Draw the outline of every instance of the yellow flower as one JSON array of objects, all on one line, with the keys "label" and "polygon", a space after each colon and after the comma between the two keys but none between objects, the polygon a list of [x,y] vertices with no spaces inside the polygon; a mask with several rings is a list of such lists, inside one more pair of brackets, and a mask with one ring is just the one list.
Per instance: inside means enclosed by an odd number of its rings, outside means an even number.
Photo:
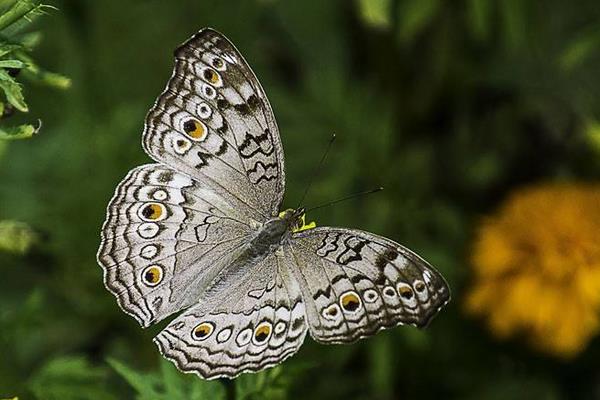
[{"label": "yellow flower", "polygon": [[600,185],[568,184],[554,184],[523,189],[512,195],[501,207],[497,214],[484,221],[477,234],[472,255],[474,281],[466,299],[466,309],[471,314],[485,317],[493,333],[500,338],[523,335],[537,348],[562,357],[571,357],[583,350],[589,340],[600,329]]}]

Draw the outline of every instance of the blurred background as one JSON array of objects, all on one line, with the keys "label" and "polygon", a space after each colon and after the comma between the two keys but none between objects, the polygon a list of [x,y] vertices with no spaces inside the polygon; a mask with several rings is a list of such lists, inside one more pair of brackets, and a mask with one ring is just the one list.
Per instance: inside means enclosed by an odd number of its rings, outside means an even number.
[{"label": "blurred background", "polygon": [[[241,1],[57,0],[41,10],[33,1],[0,0],[0,87],[2,94],[0,131],[0,398],[39,399],[415,399],[438,398],[481,399],[600,399],[600,189],[600,5],[597,1],[469,0]],[[277,368],[227,382],[206,382],[179,372],[161,357],[151,339],[166,323],[145,330],[119,309],[113,296],[103,287],[101,270],[95,259],[105,208],[117,184],[132,167],[149,161],[140,144],[144,117],[171,74],[173,48],[206,25],[219,30],[234,42],[256,72],[275,110],[285,150],[287,181],[286,207],[296,204],[333,132],[339,136],[321,175],[315,180],[307,206],[382,185],[385,191],[313,212],[308,218],[322,225],[355,227],[384,235],[418,252],[447,277],[454,299],[425,330],[402,326],[348,346],[322,346],[308,338],[298,354]]]}]

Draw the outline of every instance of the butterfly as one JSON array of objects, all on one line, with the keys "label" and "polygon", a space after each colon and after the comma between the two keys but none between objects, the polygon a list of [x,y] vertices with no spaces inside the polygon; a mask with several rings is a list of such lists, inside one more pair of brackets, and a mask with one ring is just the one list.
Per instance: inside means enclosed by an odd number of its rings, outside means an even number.
[{"label": "butterfly", "polygon": [[130,171],[118,186],[108,206],[97,259],[103,269],[105,286],[117,299],[119,306],[145,328],[183,310],[153,339],[162,354],[184,372],[192,372],[206,379],[235,377],[243,372],[254,372],[276,365],[297,352],[308,333],[319,343],[348,343],[371,336],[383,329],[405,324],[424,327],[450,299],[449,288],[442,276],[420,257],[392,240],[356,229],[317,227],[305,223],[305,209],[280,210],[285,188],[284,153],[273,112],[259,81],[234,45],[219,32],[204,28],[175,50],[175,67],[166,87],[147,115],[143,135],[143,149],[156,163],[139,166]]}]

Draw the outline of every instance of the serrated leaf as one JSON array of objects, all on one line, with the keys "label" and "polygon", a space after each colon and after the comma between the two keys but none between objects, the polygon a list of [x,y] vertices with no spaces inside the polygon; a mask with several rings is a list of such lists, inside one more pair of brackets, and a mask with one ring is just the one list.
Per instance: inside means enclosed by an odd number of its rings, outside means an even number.
[{"label": "serrated leaf", "polygon": [[12,105],[17,109],[23,112],[27,112],[28,108],[24,100],[22,92],[21,85],[16,82],[6,71],[0,69],[0,88],[3,90],[7,100]]}]

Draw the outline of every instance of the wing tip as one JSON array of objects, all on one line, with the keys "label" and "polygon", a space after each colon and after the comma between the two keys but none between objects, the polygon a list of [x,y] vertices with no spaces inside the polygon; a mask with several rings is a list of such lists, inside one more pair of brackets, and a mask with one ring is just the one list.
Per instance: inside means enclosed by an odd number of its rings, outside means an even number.
[{"label": "wing tip", "polygon": [[181,44],[174,49],[174,55],[176,59],[182,56],[187,52],[190,47],[195,48],[197,43],[207,37],[214,37],[225,40],[229,42],[224,35],[215,29],[211,27],[204,27],[194,34]]}]

